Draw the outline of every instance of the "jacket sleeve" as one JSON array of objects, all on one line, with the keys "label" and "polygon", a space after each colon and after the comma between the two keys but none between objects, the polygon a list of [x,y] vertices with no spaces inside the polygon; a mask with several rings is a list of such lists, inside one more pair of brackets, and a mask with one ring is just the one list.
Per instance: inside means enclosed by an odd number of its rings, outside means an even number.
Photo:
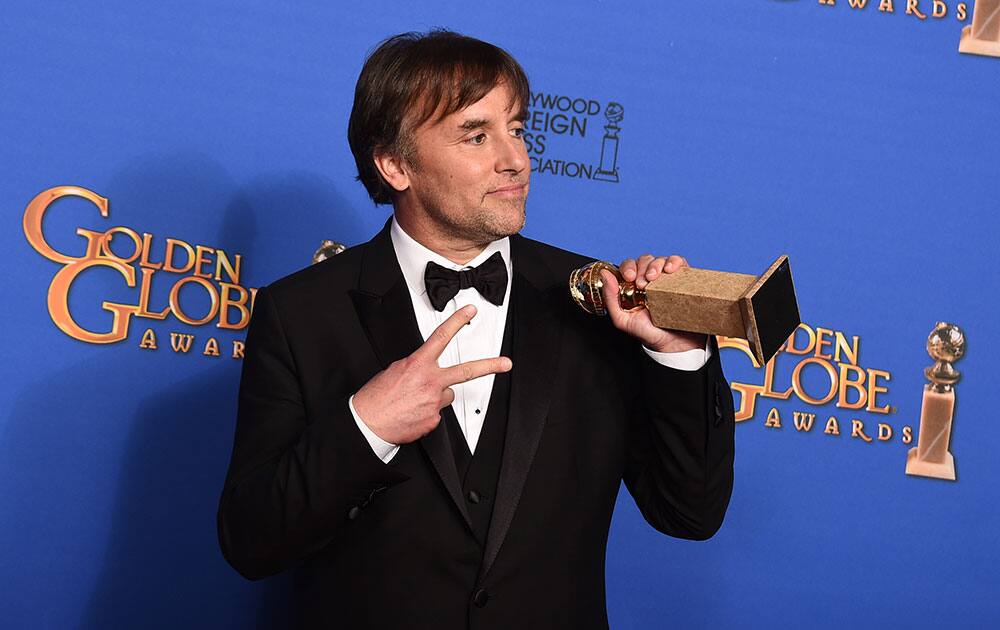
[{"label": "jacket sleeve", "polygon": [[629,441],[629,453],[624,480],[645,519],[655,528],[665,534],[685,539],[704,540],[714,535],[721,525],[732,493],[734,468],[734,408],[731,390],[722,372],[717,341],[711,336],[712,357],[698,371],[683,371],[660,365],[640,352],[636,353],[638,386],[632,393],[633,409]]},{"label": "jacket sleeve", "polygon": [[257,579],[288,569],[329,544],[375,495],[408,477],[377,457],[357,427],[348,406],[348,396],[331,395],[330,399],[307,415],[295,361],[275,300],[265,287],[257,293],[246,342],[240,385],[234,446],[217,515],[218,536],[224,557],[236,570],[249,579]]}]

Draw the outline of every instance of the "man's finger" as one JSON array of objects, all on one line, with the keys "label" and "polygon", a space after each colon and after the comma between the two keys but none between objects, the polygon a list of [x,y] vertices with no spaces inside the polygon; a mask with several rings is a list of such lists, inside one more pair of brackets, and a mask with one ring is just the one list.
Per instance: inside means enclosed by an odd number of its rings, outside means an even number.
[{"label": "man's finger", "polygon": [[646,265],[641,267],[638,271],[636,283],[637,288],[644,289],[648,283],[655,279],[663,269],[667,261],[666,257],[658,257],[656,258],[651,258]]},{"label": "man's finger", "polygon": [[613,323],[618,324],[626,315],[618,300],[619,285],[616,277],[609,271],[602,269],[600,273],[602,280],[602,294],[605,308]]},{"label": "man's finger", "polygon": [[685,258],[677,255],[671,255],[667,260],[664,271],[668,273],[672,273],[683,267],[689,266]]},{"label": "man's finger", "polygon": [[512,361],[507,357],[496,357],[471,361],[442,369],[444,384],[451,385],[466,382],[485,375],[506,372],[512,368]]},{"label": "man's finger", "polygon": [[476,313],[475,306],[468,305],[459,309],[437,327],[431,334],[421,347],[412,354],[426,360],[436,362],[452,338],[467,324],[472,320]]},{"label": "man's finger", "polygon": [[626,281],[634,281],[636,277],[636,261],[630,258],[622,261],[618,268]]},{"label": "man's finger", "polygon": [[455,398],[455,394],[454,390],[447,386],[442,392],[442,397],[440,403],[440,409],[446,407],[450,405],[454,402]]}]

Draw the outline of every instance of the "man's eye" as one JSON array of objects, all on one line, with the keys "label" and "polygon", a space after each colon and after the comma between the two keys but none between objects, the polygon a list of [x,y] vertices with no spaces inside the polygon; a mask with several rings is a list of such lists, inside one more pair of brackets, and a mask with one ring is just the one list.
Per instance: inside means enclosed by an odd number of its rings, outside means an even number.
[{"label": "man's eye", "polygon": [[486,134],[480,133],[468,139],[467,142],[474,145],[480,145],[484,143],[486,138]]},{"label": "man's eye", "polygon": [[515,128],[511,130],[512,135],[517,138],[521,138],[523,137],[525,132],[524,128]]}]

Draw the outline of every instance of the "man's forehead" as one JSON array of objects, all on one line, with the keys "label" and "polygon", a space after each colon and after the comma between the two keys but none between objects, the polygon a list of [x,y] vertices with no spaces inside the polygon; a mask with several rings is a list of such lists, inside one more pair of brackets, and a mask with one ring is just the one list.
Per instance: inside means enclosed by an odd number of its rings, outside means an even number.
[{"label": "man's forehead", "polygon": [[505,105],[505,122],[512,119],[523,119],[526,115],[524,104],[519,102],[506,83],[501,81],[480,99],[454,111],[447,111],[454,106],[456,97],[440,99],[434,112],[427,116],[427,112],[431,105],[429,101],[432,96],[426,93],[417,99],[415,104],[408,113],[408,117],[412,119],[422,114],[427,118],[417,128],[438,128],[459,130],[479,127],[492,122],[495,115],[483,103],[492,97]]}]

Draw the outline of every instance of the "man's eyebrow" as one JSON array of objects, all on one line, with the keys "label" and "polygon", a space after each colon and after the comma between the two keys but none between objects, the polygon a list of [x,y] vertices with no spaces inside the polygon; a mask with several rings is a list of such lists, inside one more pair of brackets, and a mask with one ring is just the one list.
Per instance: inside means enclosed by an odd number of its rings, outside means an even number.
[{"label": "man's eyebrow", "polygon": [[468,131],[481,128],[488,126],[490,121],[486,119],[468,119],[462,123],[458,126],[459,130]]}]

